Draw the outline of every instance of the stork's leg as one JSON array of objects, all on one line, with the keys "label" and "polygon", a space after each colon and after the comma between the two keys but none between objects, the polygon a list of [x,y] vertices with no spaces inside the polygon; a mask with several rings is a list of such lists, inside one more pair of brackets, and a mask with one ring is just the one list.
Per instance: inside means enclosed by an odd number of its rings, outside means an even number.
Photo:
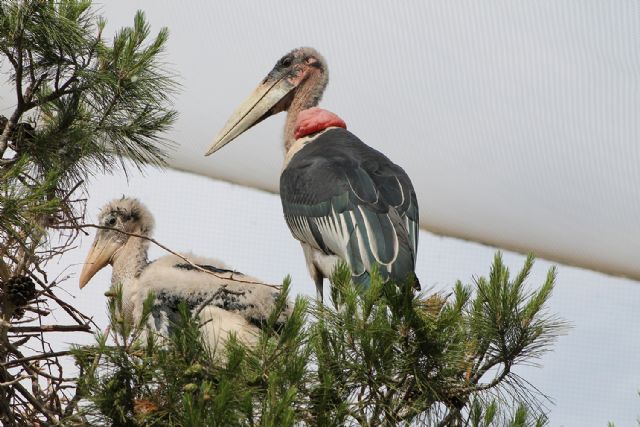
[{"label": "stork's leg", "polygon": [[314,261],[313,248],[307,244],[303,242],[301,242],[308,270],[315,284],[317,294],[317,298],[321,303],[323,300],[323,281],[324,277],[321,271],[317,267]]},{"label": "stork's leg", "polygon": [[323,301],[323,280],[324,278],[320,275],[318,274],[314,279],[317,293],[317,297],[318,301],[322,303]]}]

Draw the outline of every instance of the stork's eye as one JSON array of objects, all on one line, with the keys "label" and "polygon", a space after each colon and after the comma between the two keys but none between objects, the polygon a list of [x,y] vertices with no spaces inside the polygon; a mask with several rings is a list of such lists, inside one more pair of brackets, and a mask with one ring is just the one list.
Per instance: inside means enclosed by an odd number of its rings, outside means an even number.
[{"label": "stork's eye", "polygon": [[284,67],[288,67],[292,65],[293,59],[291,56],[285,56],[281,61],[281,66]]},{"label": "stork's eye", "polygon": [[115,217],[111,217],[107,222],[108,225],[110,226],[114,226],[116,223],[116,219]]}]

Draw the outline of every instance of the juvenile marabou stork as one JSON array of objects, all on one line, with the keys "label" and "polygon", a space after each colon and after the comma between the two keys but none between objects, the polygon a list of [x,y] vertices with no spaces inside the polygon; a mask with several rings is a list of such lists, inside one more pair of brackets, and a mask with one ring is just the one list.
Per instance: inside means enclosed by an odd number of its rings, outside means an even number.
[{"label": "juvenile marabou stork", "polygon": [[[124,198],[111,201],[104,206],[99,215],[99,224],[112,229],[99,229],[86,260],[79,280],[80,288],[84,287],[96,273],[108,264],[112,266],[111,285],[122,284],[124,316],[137,324],[142,316],[143,303],[151,291],[156,296],[147,327],[163,336],[167,336],[171,327],[179,318],[178,306],[181,301],[185,302],[192,313],[198,313],[205,339],[211,348],[224,344],[230,333],[235,333],[239,340],[251,345],[255,343],[259,326],[265,323],[279,294],[278,289],[271,285],[263,284],[256,279],[231,270],[220,261],[186,254],[187,259],[206,270],[216,273],[216,276],[199,270],[176,255],[167,255],[149,263],[147,255],[150,240],[119,232],[122,231],[150,238],[154,227],[154,220],[148,209],[136,199]],[[279,321],[284,322],[290,310],[288,306]]]},{"label": "juvenile marabou stork", "polygon": [[[308,268],[316,286],[318,297],[322,300],[323,278],[330,277],[338,261],[344,260],[351,269],[355,283],[368,284],[370,270],[377,264],[383,277],[401,283],[414,274],[418,241],[419,219],[417,199],[410,179],[402,168],[346,130],[346,123],[335,114],[317,107],[328,82],[328,71],[326,62],[316,50],[307,47],[296,49],[282,57],[256,89],[231,117],[208,150],[206,156],[212,154],[264,119],[282,111],[287,111],[284,133],[285,161],[280,180],[280,193],[285,219],[294,237],[301,242]],[[414,287],[419,289],[419,282],[415,278]]]}]

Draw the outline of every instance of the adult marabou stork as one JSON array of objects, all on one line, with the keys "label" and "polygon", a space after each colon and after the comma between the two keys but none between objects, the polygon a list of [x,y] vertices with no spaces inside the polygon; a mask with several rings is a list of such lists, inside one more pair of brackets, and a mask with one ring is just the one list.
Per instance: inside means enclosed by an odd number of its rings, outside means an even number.
[{"label": "adult marabou stork", "polygon": [[[142,316],[143,303],[151,291],[156,296],[147,327],[166,337],[172,325],[179,319],[178,305],[183,300],[192,313],[197,313],[203,329],[203,335],[211,348],[224,343],[231,332],[235,333],[238,339],[248,344],[255,343],[259,326],[266,322],[280,291],[274,286],[262,283],[256,279],[228,269],[222,262],[186,254],[186,258],[196,265],[215,274],[215,276],[197,269],[176,255],[166,255],[152,262],[148,261],[147,252],[155,221],[148,209],[136,199],[124,198],[111,201],[103,207],[99,215],[99,224],[107,228],[98,230],[80,276],[80,288],[84,287],[97,272],[108,264],[112,265],[111,285],[122,284],[124,316],[137,324]],[[284,322],[289,312],[288,306],[278,321]]]},{"label": "adult marabou stork", "polygon": [[[210,155],[262,120],[281,111],[287,111],[284,133],[285,160],[280,182],[280,193],[285,219],[294,237],[301,242],[308,268],[316,286],[318,297],[322,299],[323,278],[330,277],[338,261],[344,260],[352,270],[354,282],[367,285],[372,267],[377,264],[384,278],[400,283],[414,276],[418,239],[419,214],[416,196],[410,179],[402,168],[346,130],[346,123],[335,114],[317,107],[328,81],[327,63],[315,49],[305,47],[296,49],[282,57],[256,89],[230,118],[206,153]],[[415,278],[414,287],[419,289],[419,282]]]}]

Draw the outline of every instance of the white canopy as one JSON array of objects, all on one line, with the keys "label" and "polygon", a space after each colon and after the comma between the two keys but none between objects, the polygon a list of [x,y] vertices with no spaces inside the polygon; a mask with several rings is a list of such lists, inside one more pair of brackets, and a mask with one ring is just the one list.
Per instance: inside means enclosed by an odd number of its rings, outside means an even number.
[{"label": "white canopy", "polygon": [[[640,6],[635,2],[563,1],[401,2],[361,0],[309,2],[294,0],[273,2],[203,1],[180,2],[151,0],[135,2],[109,1],[102,6],[111,31],[130,23],[136,8],[144,9],[155,30],[164,25],[171,30],[167,61],[180,76],[183,89],[175,104],[181,116],[171,136],[179,145],[170,162],[176,168],[277,193],[282,159],[282,116],[264,121],[212,157],[203,157],[204,150],[238,104],[247,96],[283,54],[296,47],[309,44],[323,53],[330,67],[330,84],[321,106],[340,114],[352,132],[405,168],[415,185],[421,208],[421,226],[431,231],[519,251],[532,251],[549,259],[640,280],[640,150],[639,146],[640,100]],[[2,103],[14,101],[4,96]]]}]

